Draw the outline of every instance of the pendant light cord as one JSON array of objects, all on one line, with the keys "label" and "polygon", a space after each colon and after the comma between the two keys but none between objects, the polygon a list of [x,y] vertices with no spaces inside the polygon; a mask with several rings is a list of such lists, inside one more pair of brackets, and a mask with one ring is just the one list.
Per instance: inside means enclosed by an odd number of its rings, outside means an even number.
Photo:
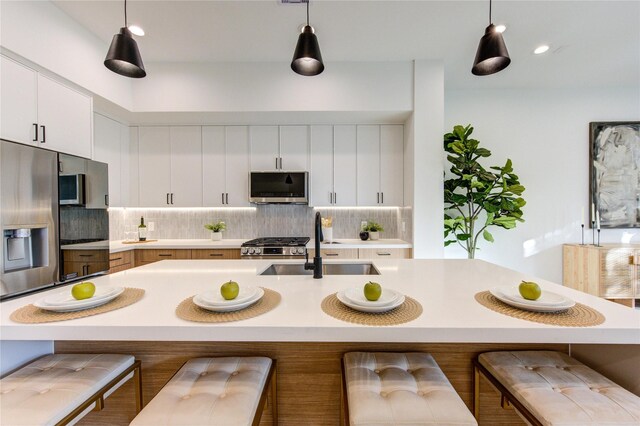
[{"label": "pendant light cord", "polygon": [[128,27],[127,22],[127,0],[124,0],[124,8],[125,24],[125,28]]},{"label": "pendant light cord", "polygon": [[307,26],[309,26],[309,1],[311,0],[307,0]]},{"label": "pendant light cord", "polygon": [[[491,26],[492,22],[492,0],[490,0],[489,15],[489,23]],[[125,1],[126,3],[126,0]]]}]

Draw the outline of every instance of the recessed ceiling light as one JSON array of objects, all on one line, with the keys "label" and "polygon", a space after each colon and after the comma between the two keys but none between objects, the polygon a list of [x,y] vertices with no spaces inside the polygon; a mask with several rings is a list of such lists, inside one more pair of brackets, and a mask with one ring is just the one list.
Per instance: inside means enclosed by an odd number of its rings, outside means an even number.
[{"label": "recessed ceiling light", "polygon": [[495,29],[496,32],[502,33],[506,30],[506,26],[501,24],[496,26]]},{"label": "recessed ceiling light", "polygon": [[134,35],[139,36],[144,36],[145,34],[144,30],[139,26],[133,24],[128,26],[129,31],[131,31]]},{"label": "recessed ceiling light", "polygon": [[546,52],[549,50],[549,46],[547,45],[541,45],[534,50],[534,54],[541,54]]}]

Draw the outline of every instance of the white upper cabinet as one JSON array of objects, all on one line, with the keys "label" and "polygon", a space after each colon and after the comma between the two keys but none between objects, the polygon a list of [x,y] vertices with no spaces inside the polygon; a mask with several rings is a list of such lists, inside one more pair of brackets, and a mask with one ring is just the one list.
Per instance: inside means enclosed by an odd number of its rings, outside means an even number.
[{"label": "white upper cabinet", "polygon": [[249,156],[249,131],[248,126],[225,126],[226,140],[226,151],[225,155],[226,165],[225,169],[226,173],[226,188],[225,205],[236,207],[243,207],[250,206],[249,199]]},{"label": "white upper cabinet", "polygon": [[380,179],[381,205],[394,206],[401,206],[405,203],[403,194],[404,190],[403,180],[404,176],[404,134],[402,125],[383,125],[380,129],[380,147],[381,151],[380,172]]},{"label": "white upper cabinet", "polygon": [[226,147],[225,126],[203,126],[202,131],[203,155],[202,161],[203,167],[203,205],[206,207],[220,207],[225,205],[226,181],[226,164],[225,157]]},{"label": "white upper cabinet", "polygon": [[309,170],[309,126],[280,126],[280,152],[279,169],[290,171],[305,171]]},{"label": "white upper cabinet", "polygon": [[94,114],[94,153],[93,158],[97,161],[103,162],[108,164],[108,175],[109,179],[108,183],[109,205],[113,207],[124,207],[122,193],[122,158],[121,129],[122,125],[118,122],[99,114]]},{"label": "white upper cabinet", "polygon": [[203,169],[204,191],[204,206],[208,207],[229,206],[238,207],[249,206],[248,197],[249,153],[249,134],[247,126],[204,126],[203,131]]},{"label": "white upper cabinet", "polygon": [[92,98],[85,95],[8,58],[0,55],[0,75],[1,106],[0,118],[2,123],[0,136],[5,139],[87,158],[91,158],[92,136]]},{"label": "white upper cabinet", "polygon": [[403,206],[403,149],[404,145],[403,138],[403,125],[364,125],[357,128],[357,198],[359,206]]},{"label": "white upper cabinet", "polygon": [[357,204],[360,206],[375,206],[380,205],[380,126],[374,125],[357,126]]},{"label": "white upper cabinet", "polygon": [[310,157],[311,165],[310,179],[311,183],[311,205],[316,206],[356,206],[356,127],[348,125],[333,126],[327,125],[320,125],[311,127],[311,153]]},{"label": "white upper cabinet", "polygon": [[250,126],[250,144],[251,170],[258,171],[265,171],[276,170],[280,168],[279,147],[279,130],[278,126]]},{"label": "white upper cabinet", "polygon": [[39,138],[41,147],[74,155],[91,158],[92,128],[92,99],[45,76],[38,74],[38,124],[40,133]]},{"label": "white upper cabinet", "polygon": [[309,126],[250,126],[250,142],[251,170],[258,171],[284,170],[293,171],[307,171],[309,167]]},{"label": "white upper cabinet", "polygon": [[139,207],[153,207],[170,206],[171,180],[171,139],[170,128],[166,126],[157,127],[139,127],[138,134],[138,146],[139,154],[138,165],[139,187]]},{"label": "white upper cabinet", "polygon": [[333,157],[334,179],[334,197],[333,204],[339,206],[357,206],[357,150],[356,125],[336,125],[334,128],[334,153]]},{"label": "white upper cabinet", "polygon": [[0,113],[0,138],[8,140],[28,144],[36,144],[37,120],[37,72],[3,56],[0,56],[0,90],[1,94]]},{"label": "white upper cabinet", "polygon": [[180,207],[201,207],[203,202],[203,189],[202,182],[203,178],[202,165],[202,135],[200,126],[171,126],[170,130],[171,152],[171,179],[170,202],[171,206]]}]

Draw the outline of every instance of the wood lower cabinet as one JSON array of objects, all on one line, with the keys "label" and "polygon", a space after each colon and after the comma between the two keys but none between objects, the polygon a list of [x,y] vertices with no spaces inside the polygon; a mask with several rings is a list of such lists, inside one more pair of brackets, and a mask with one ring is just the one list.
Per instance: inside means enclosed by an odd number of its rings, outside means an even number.
[{"label": "wood lower cabinet", "polygon": [[62,264],[63,270],[62,275],[68,278],[71,274],[75,274],[78,276],[83,276],[109,270],[109,256],[107,250],[62,250]]},{"label": "wood lower cabinet", "polygon": [[139,266],[163,260],[174,259],[192,259],[191,254],[192,250],[188,249],[140,249],[135,251],[135,265]]},{"label": "wood lower cabinet", "polygon": [[563,246],[563,285],[590,294],[608,299],[632,307],[636,305],[636,299],[640,299],[640,245],[618,245],[608,244],[597,247],[589,245],[568,244]]},{"label": "wood lower cabinet", "polygon": [[362,249],[358,249],[359,255],[359,259],[374,259],[378,258],[383,259],[383,258],[390,259],[407,259],[411,258],[411,249],[396,248],[382,249],[364,249],[360,248]]},{"label": "wood lower cabinet", "polygon": [[[328,259],[358,259],[358,249],[345,249],[339,248],[337,249],[321,249],[321,257]],[[310,258],[315,256],[315,249],[309,249],[308,252]]]},{"label": "wood lower cabinet", "polygon": [[233,259],[240,259],[240,249],[193,249],[191,251],[192,259],[218,259],[222,260]]},{"label": "wood lower cabinet", "polygon": [[109,273],[114,273],[126,270],[134,267],[134,262],[133,250],[128,250],[130,251],[126,251],[115,253],[111,253],[109,257],[110,265]]}]

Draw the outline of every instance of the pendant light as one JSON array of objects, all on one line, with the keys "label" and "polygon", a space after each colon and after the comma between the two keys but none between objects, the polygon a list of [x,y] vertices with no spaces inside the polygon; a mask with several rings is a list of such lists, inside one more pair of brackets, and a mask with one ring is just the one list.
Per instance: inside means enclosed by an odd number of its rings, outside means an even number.
[{"label": "pendant light", "polygon": [[107,68],[116,73],[127,77],[136,78],[141,78],[146,76],[146,72],[138,48],[137,44],[133,37],[131,32],[127,27],[127,9],[126,0],[124,0],[124,5],[125,25],[121,28],[119,33],[114,35],[104,63]]},{"label": "pendant light", "polygon": [[306,76],[314,76],[323,72],[324,67],[318,42],[313,29],[309,24],[309,0],[306,0],[307,6],[307,23],[299,36],[291,65],[291,69],[298,74]]},{"label": "pendant light", "polygon": [[479,43],[472,69],[474,75],[482,76],[494,74],[506,68],[511,62],[506,46],[501,33],[497,31],[492,22],[491,16],[492,0],[490,0],[489,15],[489,26],[485,29],[485,33]]}]

